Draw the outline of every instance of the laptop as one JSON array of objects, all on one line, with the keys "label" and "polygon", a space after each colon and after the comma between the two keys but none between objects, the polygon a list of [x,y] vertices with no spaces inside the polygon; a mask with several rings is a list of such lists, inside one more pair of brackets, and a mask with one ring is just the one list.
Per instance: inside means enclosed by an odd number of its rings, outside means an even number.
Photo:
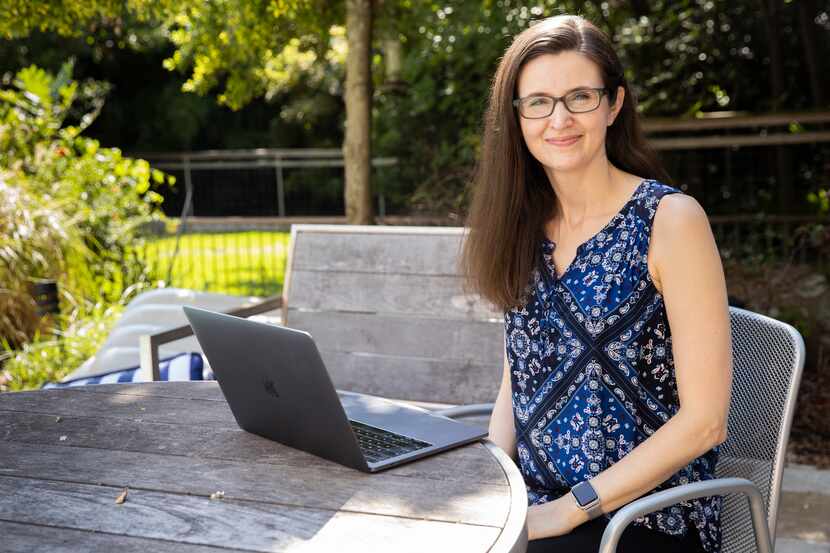
[{"label": "laptop", "polygon": [[307,332],[255,321],[197,308],[185,306],[184,311],[204,352],[238,425],[244,430],[363,472],[377,472],[473,442],[487,436],[487,431],[419,408],[363,394],[335,390],[315,343]]}]

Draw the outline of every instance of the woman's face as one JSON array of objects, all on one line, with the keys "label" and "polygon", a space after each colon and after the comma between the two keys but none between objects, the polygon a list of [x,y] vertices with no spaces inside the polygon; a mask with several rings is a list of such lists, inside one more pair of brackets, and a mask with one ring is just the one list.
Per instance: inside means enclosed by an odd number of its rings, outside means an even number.
[{"label": "woman's face", "polygon": [[[557,102],[553,112],[549,117],[538,119],[519,117],[522,134],[529,151],[546,169],[549,176],[582,171],[597,157],[605,155],[605,141],[607,128],[614,120],[620,108],[609,105],[608,96],[604,94],[597,109],[586,113],[570,113],[561,101]],[[549,96],[562,97],[575,89],[584,88],[600,88],[604,86],[598,66],[584,55],[573,51],[567,51],[556,54],[543,54],[527,62],[521,71],[518,80],[518,97],[522,98],[539,94]],[[624,88],[618,87],[616,106],[623,106]]]}]

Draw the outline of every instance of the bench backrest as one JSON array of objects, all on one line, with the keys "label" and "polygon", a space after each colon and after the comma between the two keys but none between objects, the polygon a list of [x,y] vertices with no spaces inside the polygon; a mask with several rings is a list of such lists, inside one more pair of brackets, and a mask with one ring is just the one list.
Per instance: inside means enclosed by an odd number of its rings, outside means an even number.
[{"label": "bench backrest", "polygon": [[458,404],[493,402],[498,391],[504,355],[503,316],[478,298],[464,293],[457,263],[464,232],[462,228],[317,225],[294,225],[292,231],[283,302],[283,321],[287,326],[308,331],[313,335],[336,388],[406,400]]}]

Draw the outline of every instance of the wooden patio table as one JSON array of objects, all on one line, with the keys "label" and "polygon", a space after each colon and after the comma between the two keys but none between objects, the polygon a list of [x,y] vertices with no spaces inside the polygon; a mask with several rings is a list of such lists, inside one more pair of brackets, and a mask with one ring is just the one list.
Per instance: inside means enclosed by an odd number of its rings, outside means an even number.
[{"label": "wooden patio table", "polygon": [[0,551],[215,552],[219,551],[424,552],[525,552],[526,491],[519,471],[507,454],[485,440],[370,476],[238,429],[218,386],[212,382],[153,383],[104,385],[0,394]]}]

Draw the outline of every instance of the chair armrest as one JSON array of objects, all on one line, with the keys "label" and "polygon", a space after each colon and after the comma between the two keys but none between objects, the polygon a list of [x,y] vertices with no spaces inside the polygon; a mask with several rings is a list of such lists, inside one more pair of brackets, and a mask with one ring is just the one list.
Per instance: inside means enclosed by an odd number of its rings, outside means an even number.
[{"label": "chair armrest", "polygon": [[749,500],[758,553],[772,553],[772,548],[763,500],[757,488],[751,481],[741,478],[720,478],[681,485],[640,498],[619,509],[606,526],[598,553],[615,553],[618,542],[625,528],[636,518],[676,504],[682,501],[715,495],[721,495],[731,493],[740,493],[746,495]]},{"label": "chair armrest", "polygon": [[465,405],[439,410],[433,412],[433,414],[439,415],[452,418],[457,418],[482,415],[488,415],[492,413],[494,405],[493,403],[487,403],[483,404],[475,404]]},{"label": "chair armrest", "polygon": [[[161,345],[168,343],[193,335],[193,331],[190,325],[185,325],[151,335],[143,335],[139,337],[139,352],[141,369],[150,372],[153,381],[158,381],[160,377],[159,370],[159,349]],[[281,296],[271,296],[256,304],[248,304],[225,312],[226,314],[245,318],[254,315],[281,308],[283,301]]]}]

